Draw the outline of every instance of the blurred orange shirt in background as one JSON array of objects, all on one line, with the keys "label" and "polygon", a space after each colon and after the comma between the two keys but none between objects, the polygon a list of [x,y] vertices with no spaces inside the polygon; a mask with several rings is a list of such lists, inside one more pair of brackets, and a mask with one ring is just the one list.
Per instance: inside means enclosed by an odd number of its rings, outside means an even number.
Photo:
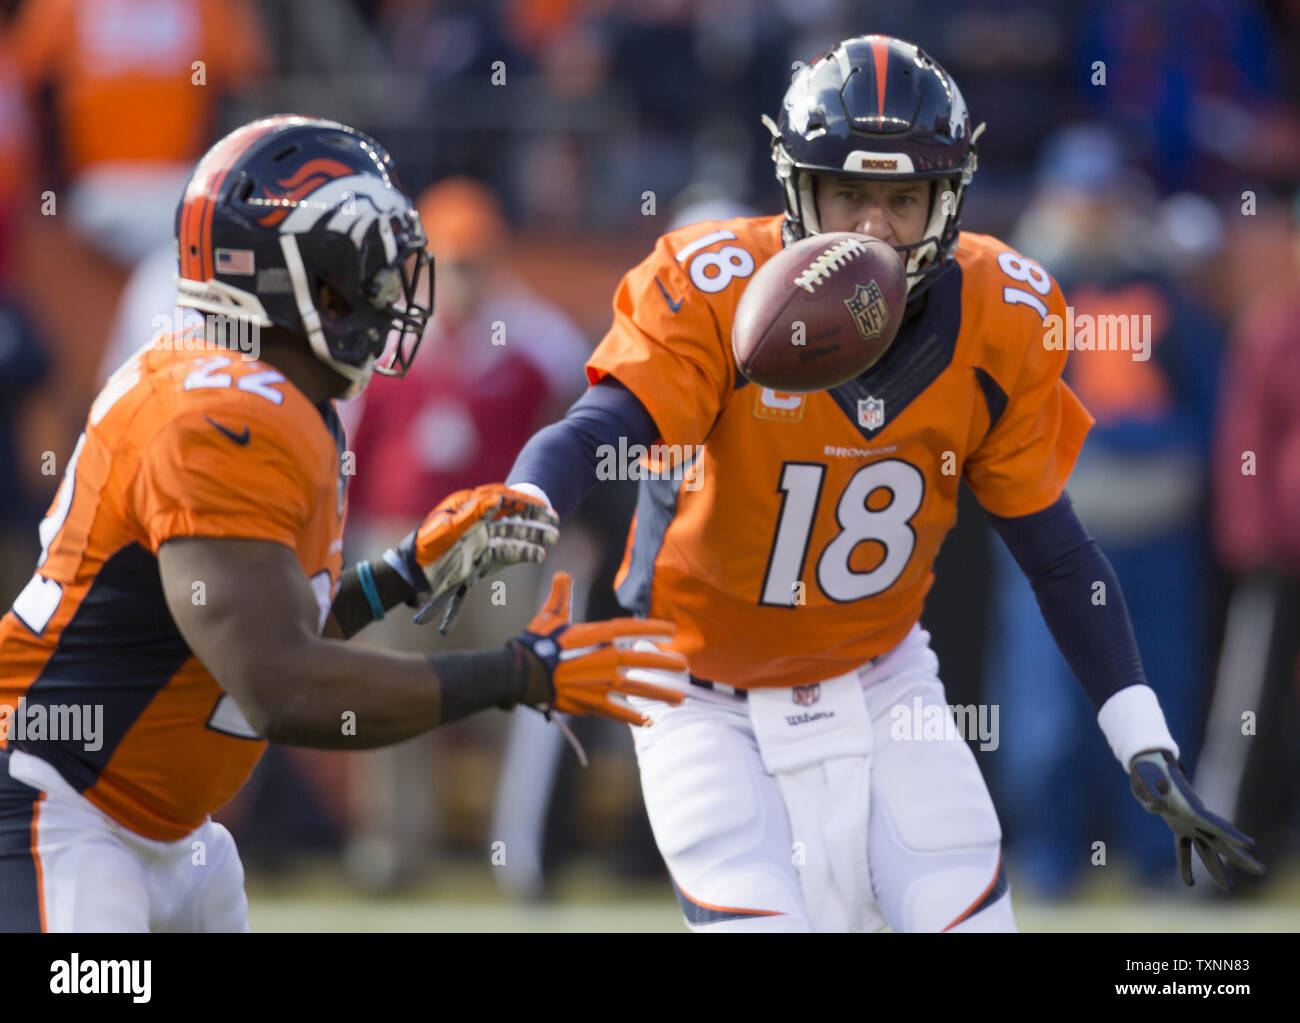
[{"label": "blurred orange shirt in background", "polygon": [[[25,0],[15,20],[13,44],[23,82],[30,91],[48,83],[56,87],[62,155],[72,176],[93,164],[111,161],[185,162],[197,157],[209,141],[210,122],[220,93],[241,87],[262,72],[268,64],[267,46],[258,14],[251,0]],[[201,78],[194,62],[203,61]]]}]

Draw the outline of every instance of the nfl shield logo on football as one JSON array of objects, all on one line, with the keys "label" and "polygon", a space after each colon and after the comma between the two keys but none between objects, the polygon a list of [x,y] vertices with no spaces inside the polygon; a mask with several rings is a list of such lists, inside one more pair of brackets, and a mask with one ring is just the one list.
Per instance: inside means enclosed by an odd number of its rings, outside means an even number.
[{"label": "nfl shield logo on football", "polygon": [[853,297],[844,300],[862,340],[867,341],[879,336],[889,318],[889,309],[882,292],[876,281],[872,280],[866,285],[857,283]]},{"label": "nfl shield logo on football", "polygon": [[873,397],[867,398],[858,400],[858,421],[860,426],[867,429],[878,429],[884,424],[885,418],[884,400]]},{"label": "nfl shield logo on football", "polygon": [[803,706],[809,706],[815,704],[820,698],[820,684],[813,684],[811,685],[793,687],[792,699],[795,704]]}]

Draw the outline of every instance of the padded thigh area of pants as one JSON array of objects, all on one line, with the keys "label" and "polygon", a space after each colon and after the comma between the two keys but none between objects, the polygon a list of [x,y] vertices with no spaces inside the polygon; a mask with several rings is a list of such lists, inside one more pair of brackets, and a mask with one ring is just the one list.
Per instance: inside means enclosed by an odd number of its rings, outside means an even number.
[{"label": "padded thigh area of pants", "polygon": [[661,852],[693,929],[726,930],[808,930],[798,872],[793,865],[789,824],[777,784],[764,770],[746,718],[709,707],[687,706],[656,712],[656,726],[636,738],[646,808]]},{"label": "padded thigh area of pants", "polygon": [[762,838],[762,802],[756,772],[763,772],[751,739],[719,722],[699,721],[676,727],[639,753],[643,792],[661,852],[665,857],[690,854],[703,860],[724,859],[759,843]]},{"label": "padded thigh area of pants", "polygon": [[938,681],[912,681],[901,683],[886,682],[867,692],[877,739],[872,774],[872,805],[887,807],[901,842],[916,851],[934,851],[1000,842],[1001,832],[996,812],[973,753],[962,739],[917,738],[912,723],[919,696],[923,714],[948,713],[943,687]]}]

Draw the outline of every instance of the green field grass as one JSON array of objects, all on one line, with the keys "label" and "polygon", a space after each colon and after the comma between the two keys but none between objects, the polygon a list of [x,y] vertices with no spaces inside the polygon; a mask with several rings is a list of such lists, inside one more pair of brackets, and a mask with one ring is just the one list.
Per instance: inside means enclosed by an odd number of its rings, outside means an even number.
[{"label": "green field grass", "polygon": [[[441,869],[436,879],[396,896],[377,898],[350,890],[336,868],[327,864],[276,878],[249,876],[250,923],[255,931],[354,932],[650,932],[685,933],[686,928],[667,882],[626,884],[606,876],[596,868],[569,870],[556,882],[554,895],[543,903],[518,903],[503,899],[484,870],[459,866]],[[1176,891],[1156,896],[1129,885],[1119,878],[1098,879],[1077,898],[1066,901],[1041,901],[1013,894],[1018,925],[1023,932],[1090,932],[1119,933],[1168,931],[1193,933],[1300,932],[1300,873],[1274,883],[1263,897],[1235,900],[1201,896],[1197,891]]]}]

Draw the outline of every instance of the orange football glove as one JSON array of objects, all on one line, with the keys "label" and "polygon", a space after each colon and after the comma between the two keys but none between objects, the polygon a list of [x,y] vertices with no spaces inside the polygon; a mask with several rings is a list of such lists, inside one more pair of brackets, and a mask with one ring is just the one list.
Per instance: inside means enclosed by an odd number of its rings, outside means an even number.
[{"label": "orange football glove", "polygon": [[615,694],[634,695],[678,706],[684,700],[684,692],[627,677],[630,670],[656,670],[686,674],[688,664],[680,653],[658,649],[634,649],[632,643],[671,639],[676,630],[672,623],[663,620],[624,618],[580,624],[570,624],[572,578],[564,571],[555,574],[548,600],[516,641],[529,648],[546,666],[555,694],[547,710],[578,714],[593,714],[634,725],[649,725],[652,720],[611,697]]},{"label": "orange football glove", "polygon": [[420,608],[414,620],[423,624],[445,605],[446,611],[439,630],[445,635],[454,626],[470,584],[508,565],[544,560],[546,547],[554,544],[558,536],[558,518],[541,500],[494,483],[459,491],[443,500],[396,548],[385,552],[384,560],[397,570],[411,587],[413,596],[409,603]]}]

